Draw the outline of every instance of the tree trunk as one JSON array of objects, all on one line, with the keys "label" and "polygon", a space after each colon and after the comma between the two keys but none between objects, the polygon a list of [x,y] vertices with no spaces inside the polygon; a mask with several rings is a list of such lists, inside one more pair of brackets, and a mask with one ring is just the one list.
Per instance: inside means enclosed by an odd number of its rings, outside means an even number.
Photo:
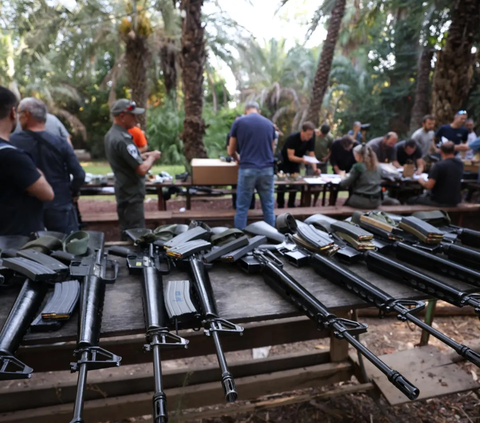
[{"label": "tree trunk", "polygon": [[159,56],[160,56],[160,63],[162,71],[165,88],[168,95],[173,96],[176,94],[177,79],[176,58],[176,50],[175,41],[171,39],[166,38],[162,39]]},{"label": "tree trunk", "polygon": [[416,88],[414,105],[412,109],[410,124],[410,130],[412,131],[420,127],[424,116],[430,112],[429,98],[430,100],[429,92],[430,84],[429,80],[431,69],[431,63],[433,56],[433,49],[429,48],[425,48],[422,52],[419,62],[417,74]]},{"label": "tree trunk", "polygon": [[158,0],[157,6],[162,16],[163,24],[163,35],[161,40],[161,44],[159,52],[160,61],[165,87],[168,95],[174,97],[176,93],[177,81],[177,67],[176,63],[177,49],[178,51],[176,40],[178,39],[177,35],[177,16],[175,12],[175,3],[170,0]]},{"label": "tree trunk", "polygon": [[319,124],[319,114],[328,85],[331,68],[335,47],[337,42],[338,36],[345,10],[346,0],[337,0],[337,1],[332,11],[328,28],[327,38],[324,43],[318,67],[316,73],[309,106],[307,114],[307,120],[312,121],[317,127]]},{"label": "tree trunk", "polygon": [[[127,68],[130,90],[131,88],[131,99],[136,102],[137,106],[142,108],[146,108],[148,95],[148,87],[147,83],[148,79],[147,73],[151,62],[151,53],[148,46],[146,38],[131,31],[127,36],[125,40],[126,44],[125,59],[127,64]],[[136,115],[142,129],[146,129],[146,114]]]},{"label": "tree trunk", "polygon": [[432,94],[432,108],[438,124],[443,124],[451,122],[455,113],[461,108],[469,91],[472,72],[473,57],[471,50],[478,31],[478,26],[480,15],[480,0],[457,0],[451,11],[452,21],[448,33],[445,46],[437,55],[437,62],[434,76]]},{"label": "tree trunk", "polygon": [[180,5],[182,20],[182,26],[181,49],[179,57],[182,74],[185,116],[183,132],[180,136],[184,144],[184,152],[188,165],[193,158],[203,158],[207,157],[206,150],[203,141],[203,134],[205,134],[205,123],[202,117],[204,90],[203,84],[204,72],[204,68],[206,57],[204,35],[204,27],[201,20],[201,12],[203,4],[203,0],[181,0]]}]

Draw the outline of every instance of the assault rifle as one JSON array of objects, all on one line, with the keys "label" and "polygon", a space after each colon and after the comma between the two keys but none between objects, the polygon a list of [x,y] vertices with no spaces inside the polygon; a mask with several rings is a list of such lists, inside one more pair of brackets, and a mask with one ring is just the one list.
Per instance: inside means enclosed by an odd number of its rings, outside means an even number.
[{"label": "assault rifle", "polygon": [[[153,244],[149,244],[148,248],[142,253],[137,253],[126,249],[115,247],[110,248],[108,252],[126,257],[128,266],[131,273],[141,269],[143,274],[142,287],[142,295],[147,344],[143,347],[145,351],[153,353],[153,364],[155,389],[153,399],[153,422],[158,423],[167,423],[168,419],[166,395],[163,390],[161,359],[161,348],[186,347],[189,341],[175,334],[170,333],[167,326],[162,275],[169,273],[170,269],[165,254],[160,255]],[[168,266],[162,266],[161,259]]]},{"label": "assault rifle", "polygon": [[[459,307],[469,306],[474,307],[475,313],[480,314],[480,294],[470,294],[449,284],[424,274],[404,264],[385,255],[388,251],[393,250],[398,258],[406,262],[433,270],[440,273],[455,277],[471,284],[477,284],[478,273],[455,263],[450,262],[440,257],[407,244],[390,239],[388,234],[394,234],[396,238],[399,233],[386,230],[384,235],[380,237],[380,245],[377,245],[377,251],[362,252],[348,245],[338,251],[335,257],[345,262],[352,263],[351,256],[355,256],[355,261],[364,261],[370,270],[413,288]],[[321,222],[323,218],[320,214],[306,220]],[[287,257],[295,265],[294,257]],[[357,228],[352,224],[352,231]],[[365,228],[361,222],[360,227]],[[344,251],[349,252],[344,255]]]},{"label": "assault rifle", "polygon": [[236,401],[238,395],[233,377],[229,371],[224,353],[220,341],[219,333],[235,333],[241,335],[243,334],[243,327],[234,324],[218,316],[210,280],[204,262],[197,254],[193,254],[184,261],[193,284],[193,288],[200,307],[202,325],[207,336],[212,336],[215,345],[217,357],[222,374],[221,381],[227,403]]},{"label": "assault rifle", "polygon": [[368,325],[354,321],[339,318],[282,268],[284,264],[270,252],[265,250],[258,249],[253,252],[253,258],[259,264],[250,268],[260,270],[267,284],[311,319],[316,322],[320,330],[326,328],[332,330],[335,337],[346,340],[384,374],[392,384],[411,400],[416,399],[420,391],[397,371],[392,369],[354,337],[367,331]]},{"label": "assault rifle", "polygon": [[30,325],[39,309],[46,295],[49,283],[54,283],[63,279],[64,266],[47,256],[49,267],[39,263],[43,260],[41,253],[36,253],[29,259],[22,257],[2,258],[2,265],[18,276],[26,278],[13,306],[0,333],[0,380],[30,378],[33,371],[30,367],[15,358],[14,355]]},{"label": "assault rifle", "polygon": [[74,407],[72,423],[83,423],[83,413],[84,397],[88,371],[119,366],[122,358],[98,346],[100,334],[106,283],[112,283],[116,280],[118,273],[118,263],[107,259],[103,249],[104,237],[103,233],[94,233],[90,232],[91,236],[90,240],[94,251],[92,255],[71,263],[70,270],[71,275],[81,279],[81,290],[77,347],[75,354],[79,361],[71,363],[71,372],[78,372],[77,392]]},{"label": "assault rifle", "polygon": [[[430,326],[414,315],[424,309],[425,305],[422,301],[406,300],[397,299],[382,290],[343,266],[334,262],[333,260],[316,254],[312,254],[310,259],[310,263],[316,272],[338,286],[348,290],[363,300],[373,305],[379,309],[382,315],[392,312],[398,313],[397,318],[401,321],[410,321],[420,328],[426,331],[453,349],[462,357],[480,367],[480,355],[468,347],[455,341],[451,338]],[[378,253],[366,252],[367,256]]]}]

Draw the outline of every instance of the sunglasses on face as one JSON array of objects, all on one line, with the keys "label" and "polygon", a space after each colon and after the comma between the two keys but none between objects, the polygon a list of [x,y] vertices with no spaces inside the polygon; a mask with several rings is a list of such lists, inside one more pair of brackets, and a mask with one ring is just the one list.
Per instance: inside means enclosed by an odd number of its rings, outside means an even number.
[{"label": "sunglasses on face", "polygon": [[131,111],[135,110],[136,106],[136,105],[135,101],[132,101],[129,106],[124,110],[127,111]]},{"label": "sunglasses on face", "polygon": [[461,115],[467,115],[467,111],[465,110],[461,110],[456,114]]}]

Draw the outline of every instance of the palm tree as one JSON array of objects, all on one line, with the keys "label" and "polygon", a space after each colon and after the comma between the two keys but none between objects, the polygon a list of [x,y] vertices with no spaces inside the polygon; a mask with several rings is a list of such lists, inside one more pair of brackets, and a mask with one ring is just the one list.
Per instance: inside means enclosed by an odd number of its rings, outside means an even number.
[{"label": "palm tree", "polygon": [[320,110],[323,102],[323,99],[328,87],[329,77],[334,53],[343,17],[345,12],[346,0],[336,0],[335,4],[332,11],[328,28],[327,38],[324,43],[319,63],[315,77],[309,106],[306,117],[318,127]]},{"label": "palm tree", "polygon": [[202,13],[203,0],[181,0],[180,5],[182,24],[181,50],[179,55],[182,74],[182,85],[184,96],[184,105],[185,115],[183,132],[180,137],[183,141],[184,145],[184,152],[187,162],[190,163],[193,158],[204,158],[208,156],[203,141],[203,137],[206,128],[205,123],[202,117],[204,90],[204,70],[206,58],[204,34],[204,28],[202,22]]},{"label": "palm tree", "polygon": [[478,25],[480,17],[480,0],[457,0],[452,8],[451,17],[451,23],[445,45],[441,51],[437,53],[437,61],[434,75],[432,95],[432,102],[433,112],[439,124],[444,124],[450,122],[453,116],[463,105],[469,91],[472,74],[472,67],[474,56],[472,52],[473,44],[478,33]]},{"label": "palm tree", "polygon": [[162,16],[163,26],[163,30],[160,39],[160,45],[159,52],[160,64],[163,76],[164,85],[168,95],[175,97],[177,85],[177,64],[179,20],[175,10],[175,3],[170,0],[159,0],[156,5]]},{"label": "palm tree", "polygon": [[[122,21],[119,27],[119,32],[122,39],[125,43],[125,61],[127,65],[127,70],[129,82],[129,86],[131,90],[131,98],[140,108],[146,108],[148,96],[148,73],[152,55],[148,43],[148,39],[153,32],[152,26],[145,10],[141,9],[137,9],[136,0],[132,0],[127,6],[127,12],[131,14],[131,19],[125,17]],[[146,129],[146,114],[138,115],[138,121],[143,129]]]}]

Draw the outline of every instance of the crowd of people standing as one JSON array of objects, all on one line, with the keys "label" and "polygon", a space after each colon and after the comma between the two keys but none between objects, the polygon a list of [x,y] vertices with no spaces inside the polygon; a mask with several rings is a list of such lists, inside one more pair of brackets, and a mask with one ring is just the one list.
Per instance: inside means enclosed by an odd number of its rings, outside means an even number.
[{"label": "crowd of people standing", "polygon": [[[463,163],[459,158],[468,158],[480,149],[480,138],[474,133],[474,124],[463,110],[458,112],[450,124],[441,125],[435,133],[435,118],[430,115],[425,116],[421,127],[413,133],[410,139],[399,141],[396,132],[389,132],[383,136],[366,141],[366,126],[356,121],[351,131],[337,140],[332,136],[330,126],[325,124],[318,128],[310,122],[304,122],[300,130],[287,136],[282,148],[277,152],[280,131],[272,122],[261,115],[260,106],[255,102],[247,102],[243,115],[236,118],[227,139],[227,152],[239,165],[235,204],[236,208],[235,227],[242,229],[246,226],[248,210],[254,205],[255,192],[259,194],[265,222],[275,225],[275,199],[274,184],[275,172],[297,176],[304,166],[307,175],[312,177],[327,173],[329,164],[334,173],[343,176],[339,186],[351,190],[346,204],[353,207],[372,209],[382,204],[396,204],[398,200],[390,198],[382,190],[382,173],[380,163],[390,163],[395,169],[411,164],[425,193],[409,199],[410,204],[424,204],[442,207],[456,205],[461,201],[461,181],[463,174]],[[69,233],[80,229],[74,205],[85,179],[85,173],[73,151],[69,134],[59,120],[48,113],[46,105],[36,98],[24,98],[20,102],[10,90],[0,86],[0,221],[0,235],[28,235],[45,229],[58,232]],[[162,154],[158,151],[148,151],[148,142],[143,132],[137,125],[137,115],[146,112],[130,100],[120,99],[111,105],[112,127],[105,136],[105,152],[115,177],[115,192],[118,216],[121,230],[145,226],[144,206],[145,192],[145,176]],[[285,207],[285,186],[277,191],[277,207]],[[290,190],[287,206],[295,207],[295,192]],[[431,168],[427,179],[421,176],[427,167]]]}]

